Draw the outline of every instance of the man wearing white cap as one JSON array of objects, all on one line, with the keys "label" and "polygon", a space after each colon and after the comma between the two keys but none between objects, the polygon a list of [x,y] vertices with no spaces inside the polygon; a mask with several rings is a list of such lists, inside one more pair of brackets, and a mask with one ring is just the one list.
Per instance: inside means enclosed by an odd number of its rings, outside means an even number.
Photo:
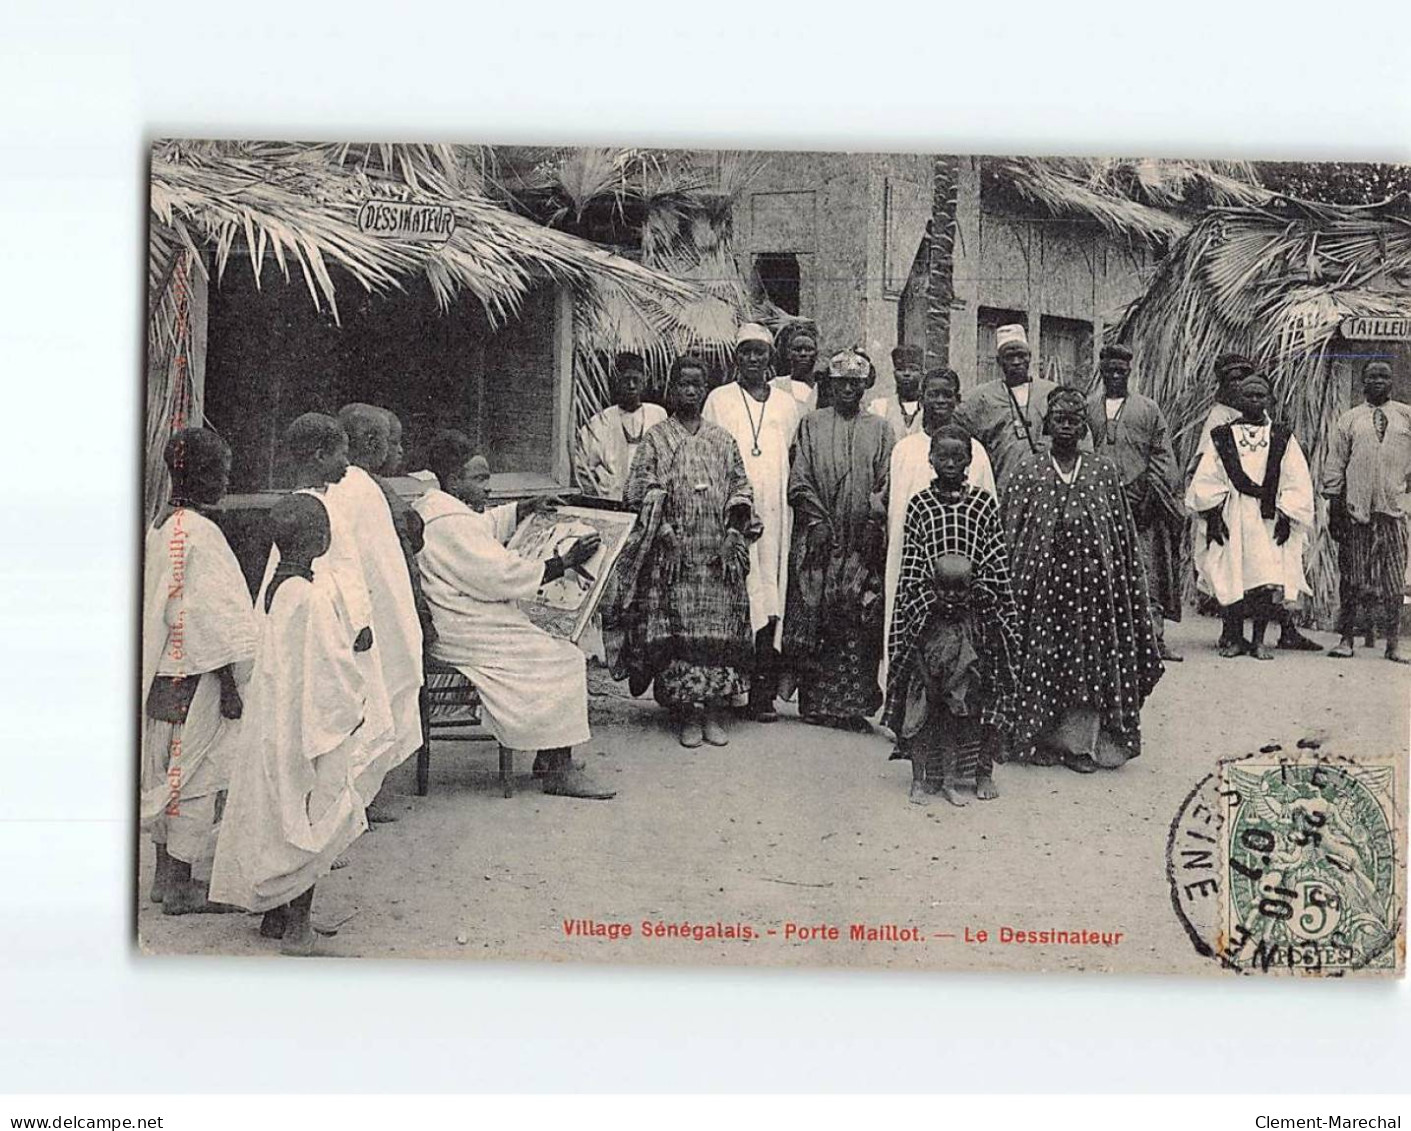
[{"label": "man wearing white cap", "polygon": [[1043,421],[1050,393],[1057,387],[1054,383],[1030,376],[1029,368],[1031,355],[1024,327],[1018,323],[999,327],[996,331],[996,355],[1003,374],[1002,379],[984,384],[967,397],[956,413],[956,420],[985,446],[999,490],[1004,491],[1006,478],[1028,455],[1047,447],[1047,441],[1043,434]]},{"label": "man wearing white cap", "polygon": [[724,428],[736,439],[754,495],[755,514],[763,527],[762,535],[750,547],[750,568],[747,582],[752,630],[755,634],[756,669],[751,678],[750,710],[759,721],[775,721],[774,701],[777,691],[779,632],[787,589],[790,528],[790,514],[787,498],[791,447],[802,409],[791,394],[770,384],[770,360],[774,341],[767,328],[756,323],[745,323],[736,334],[735,380],[712,391],[704,404],[703,419]]}]

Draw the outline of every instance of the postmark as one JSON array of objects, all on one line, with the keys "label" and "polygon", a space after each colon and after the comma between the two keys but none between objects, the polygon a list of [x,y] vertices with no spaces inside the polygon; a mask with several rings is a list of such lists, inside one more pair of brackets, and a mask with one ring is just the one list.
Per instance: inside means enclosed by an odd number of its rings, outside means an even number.
[{"label": "postmark", "polygon": [[1404,963],[1405,876],[1398,856],[1404,798],[1395,758],[1354,761],[1304,739],[1291,750],[1273,744],[1243,757],[1224,760],[1191,790],[1170,826],[1165,866],[1172,906],[1197,953],[1234,972],[1334,976],[1355,972],[1398,973]]}]

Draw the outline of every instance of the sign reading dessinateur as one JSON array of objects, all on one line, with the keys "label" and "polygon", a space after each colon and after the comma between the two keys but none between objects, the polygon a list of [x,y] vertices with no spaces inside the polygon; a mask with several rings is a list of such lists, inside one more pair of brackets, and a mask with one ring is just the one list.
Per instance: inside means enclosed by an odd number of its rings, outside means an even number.
[{"label": "sign reading dessinateur", "polygon": [[430,205],[391,201],[369,200],[362,205],[358,214],[358,227],[361,232],[387,238],[423,242],[442,242],[449,239],[455,229],[455,213],[449,205]]}]

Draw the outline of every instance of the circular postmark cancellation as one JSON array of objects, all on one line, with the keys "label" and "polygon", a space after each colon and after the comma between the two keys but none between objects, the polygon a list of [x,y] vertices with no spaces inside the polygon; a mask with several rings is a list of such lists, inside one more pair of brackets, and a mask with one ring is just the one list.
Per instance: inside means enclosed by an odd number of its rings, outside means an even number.
[{"label": "circular postmark cancellation", "polygon": [[1337,976],[1353,972],[1399,973],[1404,965],[1405,873],[1398,853],[1405,810],[1403,763],[1394,757],[1358,761],[1323,750],[1317,741],[1304,739],[1291,751],[1272,744],[1255,753],[1223,761],[1188,793],[1169,830],[1165,867],[1173,909],[1198,954],[1236,972]]}]

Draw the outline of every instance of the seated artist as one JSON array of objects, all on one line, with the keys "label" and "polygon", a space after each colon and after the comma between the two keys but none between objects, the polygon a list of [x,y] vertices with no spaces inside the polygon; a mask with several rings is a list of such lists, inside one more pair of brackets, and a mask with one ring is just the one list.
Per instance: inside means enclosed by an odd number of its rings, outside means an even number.
[{"label": "seated artist", "polygon": [[575,645],[541,630],[519,609],[518,600],[533,597],[540,586],[589,561],[600,547],[597,534],[584,536],[545,562],[530,561],[504,546],[522,519],[550,504],[541,498],[488,508],[489,465],[462,432],[443,431],[432,440],[428,462],[440,485],[414,504],[424,523],[424,543],[416,559],[438,638],[430,655],[459,669],[479,692],[490,729],[504,748],[539,751],[534,774],[543,778],[546,795],[609,800],[616,792],[597,785],[571,759],[571,746],[589,740],[585,656]]}]

